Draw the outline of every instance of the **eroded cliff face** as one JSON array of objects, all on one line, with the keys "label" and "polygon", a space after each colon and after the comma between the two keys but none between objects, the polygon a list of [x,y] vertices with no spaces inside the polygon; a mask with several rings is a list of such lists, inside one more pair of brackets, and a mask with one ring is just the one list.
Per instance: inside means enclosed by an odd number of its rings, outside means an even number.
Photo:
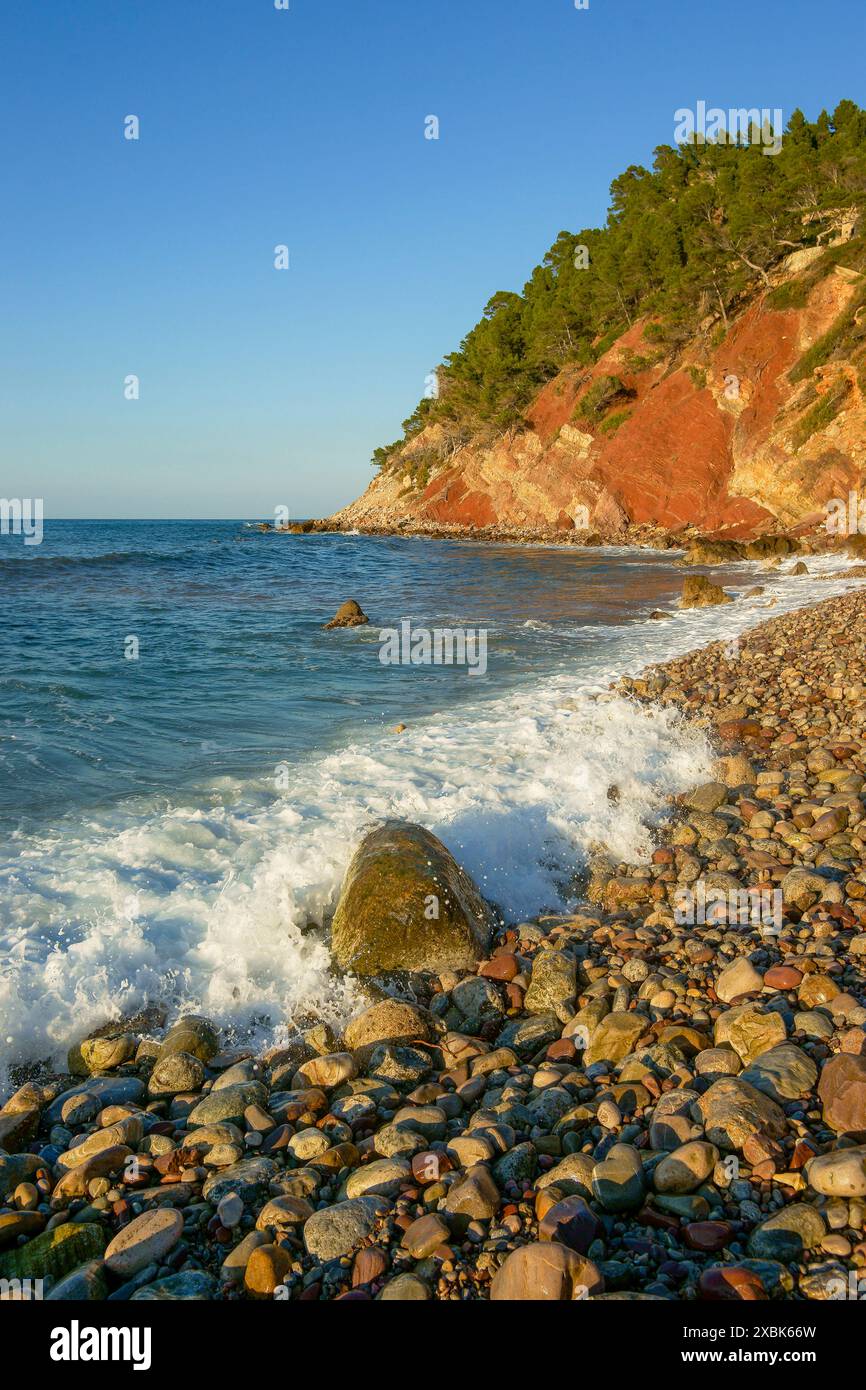
[{"label": "eroded cliff face", "polygon": [[[866,409],[861,389],[863,366],[833,354],[803,375],[801,358],[848,314],[864,293],[864,275],[842,263],[815,281],[803,280],[800,308],[773,309],[770,291],[761,291],[727,327],[709,326],[673,355],[647,340],[645,322],[636,323],[589,370],[569,365],[544,387],[527,413],[528,428],[491,441],[476,439],[447,458],[443,425],[432,425],[415,437],[358,500],[331,519],[342,528],[500,527],[545,532],[591,531],[611,538],[632,527],[649,525],[674,532],[686,528],[738,538],[776,529],[809,528],[823,522],[825,503],[860,486],[866,466]],[[818,252],[795,254],[773,284],[796,284]]]}]

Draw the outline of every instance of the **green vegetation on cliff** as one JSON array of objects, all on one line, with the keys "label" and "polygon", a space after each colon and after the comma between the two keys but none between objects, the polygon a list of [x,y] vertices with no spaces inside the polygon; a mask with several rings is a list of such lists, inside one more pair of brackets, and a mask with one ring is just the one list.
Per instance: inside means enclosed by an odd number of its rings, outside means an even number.
[{"label": "green vegetation on cliff", "polygon": [[[386,469],[401,446],[432,422],[443,425],[442,437],[427,465],[441,461],[474,434],[515,428],[540,387],[569,362],[590,366],[640,317],[651,317],[646,336],[668,349],[685,340],[707,318],[722,335],[743,297],[768,284],[771,271],[788,255],[801,248],[826,245],[843,219],[853,220],[866,203],[866,111],[847,101],[810,123],[799,110],[791,116],[778,154],[768,155],[757,139],[751,143],[694,143],[657,148],[652,170],[633,165],[613,181],[606,227],[560,234],[520,294],[500,290],[490,299],[480,320],[438,370],[438,396],[423,399],[404,425],[403,439],[375,451],[373,462]],[[798,308],[800,291],[794,281],[773,291],[773,308]]]}]

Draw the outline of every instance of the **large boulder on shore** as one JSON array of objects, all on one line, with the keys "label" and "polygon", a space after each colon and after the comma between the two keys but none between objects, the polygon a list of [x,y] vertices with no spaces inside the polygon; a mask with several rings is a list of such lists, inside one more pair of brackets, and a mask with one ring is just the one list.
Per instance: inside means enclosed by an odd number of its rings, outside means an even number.
[{"label": "large boulder on shore", "polygon": [[440,971],[444,969],[472,969],[485,952],[493,926],[492,914],[474,883],[441,842],[425,828],[408,822],[390,821],[369,833],[358,847],[346,873],[332,927],[332,950],[339,966],[367,977],[391,971]]}]

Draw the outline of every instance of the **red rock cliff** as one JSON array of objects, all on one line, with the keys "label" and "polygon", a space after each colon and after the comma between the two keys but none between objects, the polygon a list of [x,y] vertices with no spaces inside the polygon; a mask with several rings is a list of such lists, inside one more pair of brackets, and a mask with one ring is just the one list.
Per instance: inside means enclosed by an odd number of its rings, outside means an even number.
[{"label": "red rock cliff", "polygon": [[[449,458],[437,456],[443,426],[433,424],[410,441],[358,500],[331,519],[340,527],[497,526],[542,531],[590,530],[609,536],[646,522],[672,531],[690,525],[704,532],[743,537],[778,527],[810,526],[823,518],[824,503],[860,486],[866,464],[866,410],[861,390],[864,369],[829,351],[820,365],[795,382],[788,375],[810,349],[851,311],[864,292],[864,275],[842,263],[810,285],[802,307],[776,310],[767,290],[747,304],[724,332],[700,333],[674,354],[646,341],[646,323],[636,323],[589,369],[567,366],[541,390],[527,414],[528,428],[491,440],[473,439]],[[799,252],[776,281],[786,284],[808,267],[812,252]]]}]

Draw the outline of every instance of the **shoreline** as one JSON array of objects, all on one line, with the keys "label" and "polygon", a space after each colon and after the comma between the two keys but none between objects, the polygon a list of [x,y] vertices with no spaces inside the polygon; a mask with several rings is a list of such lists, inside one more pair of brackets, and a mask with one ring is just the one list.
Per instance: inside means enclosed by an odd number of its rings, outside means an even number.
[{"label": "shoreline", "polygon": [[[673,821],[657,830],[650,863],[625,864],[595,857],[583,907],[497,932],[476,972],[444,972],[399,1002],[374,1004],[338,1036],[316,1021],[290,1045],[257,1058],[226,1051],[211,1024],[180,1023],[183,1047],[159,1047],[156,1015],[113,1025],[89,1050],[102,1081],[63,1101],[65,1078],[28,1081],[0,1112],[2,1198],[27,1188],[2,1210],[0,1274],[31,1259],[70,1281],[57,1297],[81,1297],[86,1282],[107,1293],[235,1298],[489,1298],[528,1296],[537,1261],[555,1259],[560,1299],[579,1281],[594,1291],[670,1299],[832,1297],[834,1284],[866,1272],[866,1156],[849,1146],[866,1138],[866,849],[862,795],[866,780],[866,688],[859,678],[866,646],[866,596],[860,589],[760,623],[735,639],[673,657],[615,688],[643,704],[674,707],[714,735],[719,749],[718,781],[676,798]],[[781,894],[780,932],[766,935],[763,922],[677,923],[672,897],[702,882],[723,894]],[[105,1243],[121,1236],[159,1255],[120,1280],[136,1260],[102,1262]],[[131,1184],[118,1177],[130,1152],[137,1154],[138,1176]],[[62,1157],[84,1139],[82,1164]]]}]

